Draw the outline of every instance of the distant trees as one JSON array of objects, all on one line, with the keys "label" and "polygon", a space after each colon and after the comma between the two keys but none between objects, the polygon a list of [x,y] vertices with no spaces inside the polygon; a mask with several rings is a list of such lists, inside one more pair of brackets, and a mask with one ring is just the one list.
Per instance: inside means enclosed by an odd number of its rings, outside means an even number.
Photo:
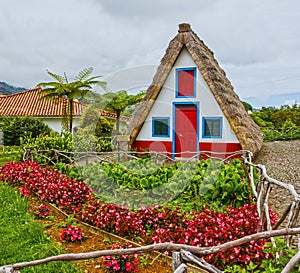
[{"label": "distant trees", "polygon": [[260,126],[262,131],[264,135],[264,141],[283,140],[300,139],[300,106],[295,105],[291,107],[286,105],[279,108],[271,107],[262,107],[261,111],[256,111],[251,114],[250,115],[255,122]]},{"label": "distant trees", "polygon": [[250,115],[257,124],[261,127],[271,127],[280,128],[284,126],[287,121],[291,125],[296,126],[300,126],[300,106],[295,105],[291,107],[287,105],[284,105],[279,108],[273,107],[264,107],[259,111],[254,112]]},{"label": "distant trees", "polygon": [[253,108],[251,104],[247,102],[243,101],[242,102],[243,106],[244,105],[246,111],[253,111]]}]

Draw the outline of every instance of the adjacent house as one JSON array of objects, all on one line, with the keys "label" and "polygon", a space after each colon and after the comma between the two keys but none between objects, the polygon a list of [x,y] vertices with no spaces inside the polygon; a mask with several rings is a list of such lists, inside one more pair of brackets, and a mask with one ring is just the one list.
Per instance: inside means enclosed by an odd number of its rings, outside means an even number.
[{"label": "adjacent house", "polygon": [[179,25],[178,33],[171,41],[163,57],[151,84],[147,90],[145,98],[135,112],[126,134],[130,136],[130,144],[132,148],[141,151],[147,150],[167,153],[169,157],[175,158],[180,157],[191,157],[200,152],[207,151],[214,155],[224,157],[229,153],[240,150],[249,150],[255,154],[260,150],[263,142],[261,131],[249,116],[227,77],[215,58],[213,53],[192,30],[189,24],[184,23]]},{"label": "adjacent house", "polygon": [[[52,101],[41,99],[40,88],[36,88],[34,89],[28,90],[14,94],[0,97],[0,116],[12,117],[21,116],[28,116],[41,118],[50,128],[58,132],[62,132],[63,107],[62,102],[56,103]],[[84,106],[78,102],[74,101],[74,108],[73,127],[78,126],[79,119],[82,114],[84,110]]]},{"label": "adjacent house", "polygon": [[[42,99],[40,93],[41,87],[29,90],[10,95],[0,95],[0,117],[2,116],[9,117],[26,116],[36,117],[41,119],[52,129],[58,132],[62,132],[63,108],[63,102],[56,102],[49,100]],[[79,125],[80,118],[84,111],[90,105],[85,105],[75,100],[73,103],[73,129]],[[109,118],[116,119],[116,114],[101,109],[97,109],[100,115]],[[129,118],[121,116],[121,121],[128,122]]]}]

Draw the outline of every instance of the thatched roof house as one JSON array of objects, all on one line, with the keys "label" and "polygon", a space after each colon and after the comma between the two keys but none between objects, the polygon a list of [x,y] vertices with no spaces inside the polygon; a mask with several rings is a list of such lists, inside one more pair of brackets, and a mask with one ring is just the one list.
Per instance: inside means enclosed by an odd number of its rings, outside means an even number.
[{"label": "thatched roof house", "polygon": [[[261,148],[263,140],[260,128],[252,121],[223,70],[219,65],[212,52],[192,30],[189,24],[184,23],[179,25],[178,33],[171,41],[163,57],[151,84],[148,89],[144,99],[134,114],[134,118],[130,122],[127,132],[130,137],[130,144],[133,148],[165,151],[173,154],[185,152],[184,146],[197,152],[209,149],[219,152],[229,152],[240,149],[249,150],[256,154]],[[189,115],[193,117],[184,118],[183,123],[190,123],[197,122],[190,128],[182,128],[181,133],[193,127],[196,135],[196,139],[190,139],[191,142],[197,141],[195,148],[183,143],[178,130],[177,120],[182,119],[182,115]],[[195,114],[187,114],[192,106],[187,104],[195,105]],[[159,130],[169,130],[167,135]],[[186,103],[186,109],[178,109]],[[158,117],[158,122],[155,122],[155,117]],[[171,130],[166,127],[170,126]]]}]

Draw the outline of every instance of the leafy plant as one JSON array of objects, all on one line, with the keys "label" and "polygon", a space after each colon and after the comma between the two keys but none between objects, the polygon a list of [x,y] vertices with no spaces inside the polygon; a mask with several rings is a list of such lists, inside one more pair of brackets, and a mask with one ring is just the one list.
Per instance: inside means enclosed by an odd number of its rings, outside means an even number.
[{"label": "leafy plant", "polygon": [[42,204],[38,205],[40,206],[33,206],[30,210],[31,214],[32,212],[33,214],[36,218],[40,218],[40,219],[44,218],[49,215],[50,209],[50,207],[46,205]]},{"label": "leafy plant", "polygon": [[[251,261],[248,265],[237,264],[234,262],[229,266],[225,268],[224,272],[237,273],[241,272],[244,273],[258,273],[262,272],[273,273],[280,273],[285,266],[290,260],[294,256],[297,254],[297,250],[287,246],[283,238],[275,237],[275,246],[274,248],[273,243],[269,242],[265,244],[263,252],[264,252],[266,258],[257,263]],[[298,269],[300,265],[299,261],[295,266],[290,272],[294,273],[299,272]],[[279,258],[275,258],[277,253],[281,253],[280,254]]]},{"label": "leafy plant", "polygon": [[[138,268],[139,262],[137,254],[130,255],[124,254],[125,255],[107,256],[103,256],[107,270],[107,272],[139,272]],[[132,247],[132,245],[128,242],[124,245],[120,245],[122,244],[117,243],[111,248],[113,249],[123,249]]]},{"label": "leafy plant", "polygon": [[20,146],[0,146],[0,165],[3,165],[3,163],[13,161],[17,162],[22,160],[22,157],[24,152]]},{"label": "leafy plant", "polygon": [[66,226],[68,227],[64,228],[60,235],[60,237],[63,241],[64,240],[71,242],[81,241],[83,238],[84,234],[83,229],[79,226]]},{"label": "leafy plant", "polygon": [[57,132],[51,132],[50,135],[45,136],[41,136],[37,138],[27,138],[26,140],[25,147],[30,150],[35,151],[41,150],[44,151],[41,155],[34,153],[33,159],[38,163],[50,163],[47,158],[49,158],[59,162],[64,162],[69,163],[69,159],[64,156],[58,155],[55,154],[54,149],[61,151],[67,152],[71,152],[73,150],[72,135],[73,134],[67,133],[58,134]]},{"label": "leafy plant", "polygon": [[[112,203],[106,204],[95,198],[87,184],[83,182],[70,179],[53,168],[42,168],[35,162],[24,162],[16,163],[10,162],[0,168],[0,179],[13,185],[25,187],[36,193],[43,199],[58,206],[67,213],[72,213],[74,217],[107,231],[126,238],[138,238],[145,243],[156,243],[169,241],[201,247],[207,247],[224,243],[257,232],[259,225],[259,217],[255,204],[246,204],[237,208],[224,205],[223,212],[204,207],[199,211],[184,211],[182,207],[161,206],[141,207],[135,211],[131,211],[125,206],[117,205]],[[235,261],[241,264],[258,263],[265,259],[270,258],[270,254],[264,252],[265,239],[258,241],[252,241],[248,244],[233,248],[228,251],[206,256],[207,261],[221,268],[231,264]],[[175,178],[182,181],[189,176],[193,177],[198,165],[208,166],[209,162],[194,162],[192,175],[188,173],[189,168],[180,170],[180,164],[178,167],[180,171]],[[272,227],[277,222],[277,214],[270,209],[269,213]]]}]

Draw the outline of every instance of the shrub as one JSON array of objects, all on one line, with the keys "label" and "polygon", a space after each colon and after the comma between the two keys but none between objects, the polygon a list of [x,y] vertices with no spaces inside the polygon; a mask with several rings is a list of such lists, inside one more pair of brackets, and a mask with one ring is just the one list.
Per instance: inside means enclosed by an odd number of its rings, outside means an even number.
[{"label": "shrub", "polygon": [[35,138],[42,135],[49,135],[51,131],[50,127],[44,123],[41,119],[30,117],[17,117],[13,118],[5,118],[1,124],[3,135],[3,141],[5,146],[12,146],[14,145],[19,146],[25,139],[29,137],[31,138]]},{"label": "shrub", "polygon": [[72,152],[73,147],[72,142],[72,134],[65,132],[61,134],[53,131],[49,135],[45,135],[34,138],[28,138],[25,145],[26,148],[33,151],[42,150],[47,151],[42,154],[43,156],[37,155],[39,154],[34,154],[34,161],[41,163],[49,163],[47,159],[44,156],[58,162],[64,162],[69,163],[68,158],[60,155],[55,155],[54,149],[61,151],[68,152]]}]

